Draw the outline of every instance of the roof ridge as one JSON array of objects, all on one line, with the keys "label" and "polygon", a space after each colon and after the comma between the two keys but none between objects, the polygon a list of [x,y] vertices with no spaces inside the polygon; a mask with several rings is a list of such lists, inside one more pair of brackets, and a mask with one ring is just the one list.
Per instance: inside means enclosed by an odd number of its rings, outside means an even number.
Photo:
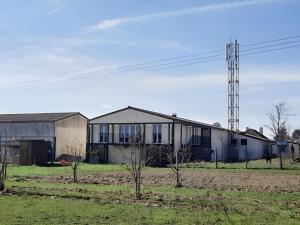
[{"label": "roof ridge", "polygon": [[53,122],[64,119],[71,116],[79,114],[85,117],[84,115],[83,115],[79,112],[58,112],[54,113],[52,112],[50,113],[27,113],[7,114],[0,114],[0,122],[4,123],[7,122]]}]

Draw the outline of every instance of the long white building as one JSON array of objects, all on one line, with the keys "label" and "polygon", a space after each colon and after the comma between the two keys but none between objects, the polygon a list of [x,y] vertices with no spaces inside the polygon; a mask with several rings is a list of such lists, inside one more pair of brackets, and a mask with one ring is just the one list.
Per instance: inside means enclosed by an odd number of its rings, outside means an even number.
[{"label": "long white building", "polygon": [[[246,160],[246,152],[249,159],[256,159],[263,158],[265,153],[269,146],[270,140],[258,132],[257,134],[243,132],[239,133],[239,138],[235,150],[229,149],[228,144],[229,130],[208,124],[177,117],[175,114],[171,115],[164,114],[128,106],[128,107],[103,115],[94,118],[89,120],[88,129],[88,141],[87,152],[89,160],[93,163],[122,163],[126,162],[126,149],[128,146],[129,137],[136,134],[137,130],[140,130],[146,144],[169,145],[173,146],[174,150],[178,149],[183,145],[187,145],[191,147],[192,151],[192,161],[198,161],[202,160],[209,161],[214,161],[216,158],[221,161],[226,161],[233,158],[236,160]],[[242,145],[241,142],[245,144],[245,139],[248,145]]]}]

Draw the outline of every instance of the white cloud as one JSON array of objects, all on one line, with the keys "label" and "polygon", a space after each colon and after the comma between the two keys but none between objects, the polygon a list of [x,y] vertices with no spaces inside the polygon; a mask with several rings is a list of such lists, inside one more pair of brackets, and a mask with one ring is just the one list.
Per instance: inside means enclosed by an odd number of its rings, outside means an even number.
[{"label": "white cloud", "polygon": [[48,16],[56,13],[64,9],[66,7],[63,6],[61,7],[59,7],[55,9],[49,11],[44,14],[47,16]]},{"label": "white cloud", "polygon": [[[142,86],[150,89],[151,90],[155,89],[162,91],[176,91],[185,89],[189,89],[210,88],[220,86],[227,86],[227,72],[224,68],[224,71],[213,72],[209,73],[195,74],[189,75],[183,74],[180,76],[169,75],[155,74],[145,74],[143,78],[139,82]],[[275,66],[271,67],[265,66],[254,66],[258,69],[253,69],[252,66],[243,66],[240,71],[240,82],[241,90],[248,93],[262,90],[273,85],[279,84],[281,85],[288,84],[292,84],[296,82],[300,82],[300,66]]]},{"label": "white cloud", "polygon": [[290,84],[300,82],[300,66],[283,65],[271,66],[260,66],[248,65],[241,69],[240,76],[240,85],[248,88],[251,87],[253,91],[262,89],[265,87],[269,87],[272,85],[281,84],[279,85]]},{"label": "white cloud", "polygon": [[197,7],[193,7],[182,9],[170,11],[165,11],[156,13],[140,15],[141,16],[124,17],[112,19],[103,20],[98,23],[94,25],[89,26],[85,29],[88,31],[92,31],[103,30],[107,29],[121,25],[135,22],[139,22],[147,20],[155,19],[172,17],[190,15],[195,14],[199,14],[205,12],[226,9],[233,8],[242,7],[260,4],[272,3],[285,2],[290,0],[246,0],[242,1],[238,1],[223,3],[215,3]]},{"label": "white cloud", "polygon": [[101,108],[107,109],[112,107],[112,105],[103,103],[99,106],[101,106]]},{"label": "white cloud", "polygon": [[140,84],[144,87],[150,90],[165,91],[178,91],[188,89],[193,89],[209,87],[226,85],[226,81],[227,79],[226,74],[218,73],[205,73],[207,74],[189,75],[176,76],[170,75],[164,75],[154,74],[146,76],[142,79],[141,78]]}]

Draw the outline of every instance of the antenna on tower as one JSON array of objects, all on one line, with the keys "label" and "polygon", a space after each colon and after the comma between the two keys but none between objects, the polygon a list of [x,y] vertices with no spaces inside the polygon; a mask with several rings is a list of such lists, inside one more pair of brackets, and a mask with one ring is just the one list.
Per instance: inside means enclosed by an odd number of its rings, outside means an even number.
[{"label": "antenna on tower", "polygon": [[[226,44],[226,60],[228,64],[228,125],[229,135],[228,139],[229,143],[229,151],[234,151],[238,142],[239,120],[239,45],[236,39],[233,44],[230,39],[230,44]],[[231,158],[234,159],[236,154],[233,153],[228,155],[233,157]]]}]

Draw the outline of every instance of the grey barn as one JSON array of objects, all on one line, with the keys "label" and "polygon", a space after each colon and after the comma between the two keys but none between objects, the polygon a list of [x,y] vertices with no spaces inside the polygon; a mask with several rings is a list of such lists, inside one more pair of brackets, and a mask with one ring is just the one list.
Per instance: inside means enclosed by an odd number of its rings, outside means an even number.
[{"label": "grey barn", "polygon": [[0,133],[1,147],[3,148],[7,147],[14,148],[18,153],[10,160],[21,164],[32,164],[33,162],[42,163],[59,159],[62,155],[67,154],[67,151],[72,148],[76,148],[82,157],[85,158],[86,144],[86,128],[88,119],[79,112],[66,112],[62,113],[42,113],[20,114],[0,114]]}]

